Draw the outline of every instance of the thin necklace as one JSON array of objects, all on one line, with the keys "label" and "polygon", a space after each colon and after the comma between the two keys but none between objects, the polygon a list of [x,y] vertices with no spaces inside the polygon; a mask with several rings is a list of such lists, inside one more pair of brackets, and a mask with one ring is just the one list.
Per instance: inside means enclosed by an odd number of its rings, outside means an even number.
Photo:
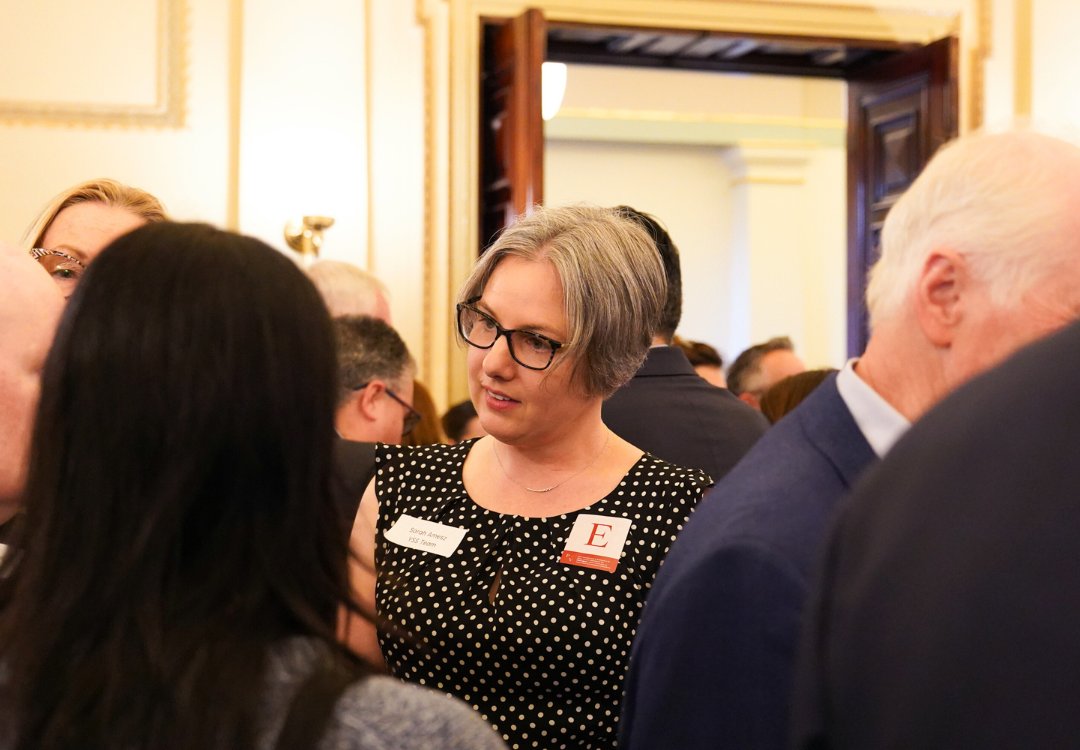
[{"label": "thin necklace", "polygon": [[502,462],[494,445],[493,446],[493,451],[497,461],[505,477],[514,484],[529,492],[536,493],[546,493],[556,489],[572,479],[575,478],[594,466],[598,461],[601,456],[606,450],[612,433],[608,430],[605,442],[601,449],[592,460],[585,466],[570,476],[553,485],[542,488],[531,488],[519,482],[509,475]]}]

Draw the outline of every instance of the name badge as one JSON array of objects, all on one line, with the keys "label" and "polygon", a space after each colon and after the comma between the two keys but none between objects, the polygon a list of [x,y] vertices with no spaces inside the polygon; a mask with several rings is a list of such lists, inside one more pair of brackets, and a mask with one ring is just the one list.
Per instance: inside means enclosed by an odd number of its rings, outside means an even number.
[{"label": "name badge", "polygon": [[467,530],[417,518],[403,514],[384,535],[386,539],[401,546],[449,557],[457,548],[466,534]]},{"label": "name badge", "polygon": [[560,563],[614,572],[633,522],[629,519],[588,514],[581,514],[577,518],[567,540],[566,546],[560,557]]}]

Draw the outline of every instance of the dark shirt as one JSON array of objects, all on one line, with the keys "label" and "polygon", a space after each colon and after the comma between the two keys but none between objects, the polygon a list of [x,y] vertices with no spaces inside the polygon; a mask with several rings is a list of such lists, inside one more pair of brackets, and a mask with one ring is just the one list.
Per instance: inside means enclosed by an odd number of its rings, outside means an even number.
[{"label": "dark shirt", "polygon": [[0,524],[0,544],[7,545],[11,545],[15,532],[15,528],[19,518],[18,513],[6,522]]},{"label": "dark shirt", "polygon": [[350,530],[357,513],[359,503],[368,484],[374,475],[375,459],[375,443],[356,442],[338,438],[334,445],[334,465],[335,471],[332,483],[332,490]]}]

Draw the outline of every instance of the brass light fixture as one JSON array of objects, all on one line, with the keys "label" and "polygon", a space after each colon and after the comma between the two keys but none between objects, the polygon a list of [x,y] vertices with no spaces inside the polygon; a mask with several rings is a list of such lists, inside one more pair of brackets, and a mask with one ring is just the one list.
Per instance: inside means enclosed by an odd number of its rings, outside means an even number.
[{"label": "brass light fixture", "polygon": [[284,232],[284,237],[289,247],[298,252],[302,257],[305,265],[310,265],[317,260],[324,240],[323,233],[334,224],[334,218],[323,216],[304,216],[300,227],[291,221],[287,223]]}]

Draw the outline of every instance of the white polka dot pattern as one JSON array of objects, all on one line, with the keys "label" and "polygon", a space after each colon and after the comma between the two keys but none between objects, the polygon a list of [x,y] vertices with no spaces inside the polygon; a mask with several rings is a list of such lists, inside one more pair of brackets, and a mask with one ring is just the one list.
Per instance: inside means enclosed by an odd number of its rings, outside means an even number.
[{"label": "white polka dot pattern", "polygon": [[[472,442],[457,446],[379,446],[376,484],[379,506],[377,610],[392,627],[380,634],[380,644],[391,671],[399,677],[450,693],[473,705],[501,733],[511,748],[614,748],[628,655],[645,596],[671,544],[710,481],[700,471],[678,468],[646,454],[610,495],[580,511],[546,518],[528,518],[489,511],[475,504],[464,489],[461,469]],[[626,517],[634,522],[614,573],[562,564],[558,561],[578,513]],[[390,543],[382,536],[402,514],[469,530],[456,551],[448,558]],[[493,604],[489,594],[498,573],[499,583]]]}]

